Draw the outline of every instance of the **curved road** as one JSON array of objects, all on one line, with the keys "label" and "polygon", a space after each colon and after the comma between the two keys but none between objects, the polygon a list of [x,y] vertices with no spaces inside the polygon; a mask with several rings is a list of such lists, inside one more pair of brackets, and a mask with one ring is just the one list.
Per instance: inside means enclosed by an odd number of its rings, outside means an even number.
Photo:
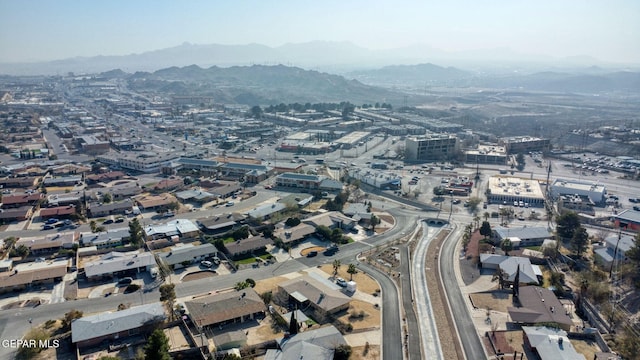
[{"label": "curved road", "polygon": [[458,335],[463,347],[464,353],[467,359],[486,359],[487,355],[470,315],[466,302],[460,289],[454,268],[458,265],[458,256],[456,252],[456,248],[458,241],[462,236],[463,226],[457,226],[443,242],[439,258],[440,273],[443,286],[447,295],[451,313],[455,322],[457,329]]}]

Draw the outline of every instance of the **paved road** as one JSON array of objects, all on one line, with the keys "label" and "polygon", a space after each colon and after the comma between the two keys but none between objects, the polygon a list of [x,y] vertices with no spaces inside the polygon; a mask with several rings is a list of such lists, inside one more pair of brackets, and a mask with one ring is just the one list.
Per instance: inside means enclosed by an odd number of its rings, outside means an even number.
[{"label": "paved road", "polygon": [[405,244],[399,247],[401,257],[400,261],[401,265],[401,275],[402,301],[406,320],[407,328],[405,336],[407,336],[408,355],[409,359],[422,359],[422,344],[420,336],[420,329],[416,312],[413,306],[414,304],[414,297],[412,291],[412,279],[410,267],[411,263],[409,249]]},{"label": "paved road", "polygon": [[471,317],[463,295],[459,287],[458,280],[453,270],[457,263],[459,257],[456,251],[456,246],[462,235],[464,225],[459,225],[454,227],[453,231],[447,238],[443,244],[441,249],[440,260],[440,271],[442,280],[449,302],[451,313],[456,315],[453,317],[458,335],[462,344],[464,353],[467,359],[473,360],[478,359],[486,359],[487,355],[481,342]]},{"label": "paved road", "polygon": [[401,326],[400,310],[398,298],[398,290],[394,282],[387,275],[372,267],[361,262],[358,267],[362,269],[377,280],[380,284],[382,293],[382,340],[381,344],[382,348],[382,359],[402,359],[403,350],[403,346]]}]

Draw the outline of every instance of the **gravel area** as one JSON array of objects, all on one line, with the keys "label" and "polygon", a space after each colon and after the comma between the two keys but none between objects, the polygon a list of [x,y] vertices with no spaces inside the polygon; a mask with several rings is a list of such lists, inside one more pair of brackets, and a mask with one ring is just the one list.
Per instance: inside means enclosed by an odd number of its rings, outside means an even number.
[{"label": "gravel area", "polygon": [[464,360],[465,358],[459,343],[458,334],[453,331],[453,320],[446,301],[446,295],[440,281],[439,274],[438,258],[439,250],[443,241],[449,235],[449,230],[443,230],[438,235],[431,243],[427,251],[427,258],[425,268],[436,269],[436,271],[427,271],[427,284],[434,316],[438,330],[438,334],[440,341],[443,357],[446,359],[457,359]]}]

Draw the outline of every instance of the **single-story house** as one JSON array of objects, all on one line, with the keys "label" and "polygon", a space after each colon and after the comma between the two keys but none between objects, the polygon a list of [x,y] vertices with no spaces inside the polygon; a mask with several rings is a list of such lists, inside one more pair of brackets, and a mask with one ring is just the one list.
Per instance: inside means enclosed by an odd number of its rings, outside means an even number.
[{"label": "single-story house", "polygon": [[[507,238],[511,239],[516,238],[520,239],[519,247],[541,246],[545,239],[554,238],[553,234],[545,227],[531,227],[525,226],[517,228],[515,227],[504,227],[498,226],[493,229],[494,240],[497,242],[501,242]],[[515,243],[514,244],[514,248],[518,248]]]},{"label": "single-story house", "polygon": [[301,359],[328,360],[334,359],[335,348],[341,345],[346,345],[347,343],[342,334],[332,325],[320,328],[301,332],[291,336],[277,339],[278,349],[268,349],[263,360],[278,360]]},{"label": "single-story house", "polygon": [[131,235],[128,226],[127,228],[109,229],[105,232],[95,233],[88,232],[80,234],[80,242],[83,247],[96,246],[97,249],[102,249],[120,246],[123,245],[129,241]]},{"label": "single-story house", "polygon": [[33,206],[28,205],[17,208],[0,209],[0,223],[6,223],[14,221],[24,221],[30,218],[33,214]]},{"label": "single-story house", "polygon": [[218,196],[203,190],[190,189],[190,190],[181,191],[174,194],[180,201],[184,202],[188,202],[205,203],[213,200]]},{"label": "single-story house", "polygon": [[199,220],[197,222],[201,229],[205,232],[210,234],[214,233],[218,233],[225,232],[231,230],[237,226],[242,224],[246,218],[246,216],[242,214],[236,213],[230,213],[224,214],[216,215]]},{"label": "single-story house", "polygon": [[618,215],[613,216],[613,220],[616,228],[622,228],[631,231],[640,232],[640,211],[632,209],[628,209],[621,211]]},{"label": "single-story house", "polygon": [[13,208],[19,208],[28,205],[33,206],[37,204],[41,200],[45,197],[42,193],[37,192],[30,194],[6,195],[2,196],[2,209]]},{"label": "single-story house", "polygon": [[267,245],[273,244],[273,240],[269,238],[265,238],[262,234],[257,236],[252,236],[246,239],[237,240],[233,242],[225,244],[226,252],[229,256],[233,258],[237,258],[254,253],[260,252],[264,250]]},{"label": "single-story house", "polygon": [[99,260],[88,262],[84,264],[84,269],[86,277],[90,280],[105,277],[110,277],[134,274],[145,271],[149,271],[153,267],[157,265],[153,254],[146,252],[141,253],[136,251],[123,253],[119,252],[111,252],[103,255]]},{"label": "single-story house", "polygon": [[480,254],[480,261],[482,268],[491,269],[502,269],[502,270],[506,276],[505,281],[513,283],[518,272],[520,273],[519,282],[522,284],[539,284],[539,282],[542,278],[543,274],[539,266],[531,264],[530,259],[526,257],[509,256],[493,254]]},{"label": "single-story house", "polygon": [[523,339],[526,347],[536,353],[541,360],[586,360],[585,356],[577,352],[568,338],[566,331],[559,329],[541,326],[523,326],[522,329],[524,333]]},{"label": "single-story house", "polygon": [[542,287],[532,286],[520,286],[518,291],[519,295],[516,297],[521,307],[508,307],[507,310],[512,322],[523,325],[534,325],[544,323],[556,323],[562,330],[569,331],[573,323],[572,319],[568,316],[568,312],[552,291]]},{"label": "single-story house", "polygon": [[170,252],[162,252],[158,254],[161,261],[167,265],[174,269],[178,269],[184,266],[183,263],[188,263],[189,265],[206,259],[206,258],[215,256],[217,254],[217,250],[214,245],[208,243],[199,245],[187,244],[179,244],[170,248]]},{"label": "single-story house", "polygon": [[72,342],[79,348],[85,347],[94,346],[106,341],[114,341],[121,340],[129,336],[148,333],[154,330],[158,325],[166,319],[163,303],[157,302],[138,306],[133,306],[124,310],[103,312],[95,315],[87,316],[74,320],[71,325]]},{"label": "single-story house", "polygon": [[250,218],[257,219],[268,219],[275,214],[281,213],[287,209],[286,204],[280,203],[273,203],[271,204],[267,204],[259,206],[249,211],[247,214]]},{"label": "single-story house", "polygon": [[339,212],[335,211],[331,211],[312,216],[303,220],[303,223],[310,224],[316,228],[321,225],[326,226],[332,229],[339,228],[345,230],[349,230],[353,228],[357,223],[355,220],[348,217]]},{"label": "single-story house", "polygon": [[107,203],[89,204],[88,211],[90,217],[99,217],[112,215],[119,214],[124,214],[127,212],[133,211],[132,210],[133,203],[129,200],[124,200],[126,201]]},{"label": "single-story house", "polygon": [[334,315],[349,308],[350,301],[351,299],[342,293],[337,285],[315,273],[311,273],[307,275],[289,280],[279,284],[278,291],[283,292],[288,296],[290,301],[298,306],[298,308],[308,308],[316,313],[317,319],[329,314]]},{"label": "single-story house", "polygon": [[139,207],[145,210],[155,210],[160,209],[167,208],[173,203],[178,201],[173,195],[166,193],[158,195],[144,195],[135,197],[135,200]]},{"label": "single-story house", "polygon": [[170,238],[177,235],[180,239],[188,239],[197,237],[199,234],[199,230],[198,226],[188,219],[175,219],[163,224],[152,224],[146,225],[143,229],[147,240],[153,240],[163,238]]},{"label": "single-story house", "polygon": [[607,268],[611,266],[613,262],[615,252],[615,258],[620,262],[624,262],[626,259],[626,253],[634,246],[635,242],[633,237],[626,235],[622,235],[620,236],[613,234],[605,238],[605,247],[601,247],[594,250],[596,257],[596,261],[597,261]]},{"label": "single-story house", "polygon": [[16,247],[22,245],[24,245],[30,249],[30,253],[35,254],[52,253],[62,249],[72,249],[78,242],[80,235],[78,232],[70,231],[72,232],[64,232],[53,234],[49,234],[42,237],[28,237],[20,238],[15,244]]},{"label": "single-story house", "polygon": [[292,227],[279,227],[275,229],[273,235],[278,238],[284,243],[296,243],[305,239],[309,236],[315,233],[316,229],[312,225],[301,223],[297,225]]},{"label": "single-story house", "polygon": [[254,319],[263,316],[266,306],[261,298],[253,288],[246,288],[241,290],[215,294],[206,296],[198,297],[184,303],[188,315],[193,323],[200,328],[213,327],[218,327],[228,324],[236,323]]},{"label": "single-story house", "polygon": [[67,271],[69,260],[65,259],[64,260],[48,261],[32,262],[15,265],[12,271],[0,273],[0,292],[5,292],[22,290],[32,286],[38,286],[45,283],[50,283],[62,280]]},{"label": "single-story house", "polygon": [[75,205],[69,205],[65,206],[61,206],[46,208],[41,208],[40,213],[40,218],[66,218],[76,213],[76,209]]}]

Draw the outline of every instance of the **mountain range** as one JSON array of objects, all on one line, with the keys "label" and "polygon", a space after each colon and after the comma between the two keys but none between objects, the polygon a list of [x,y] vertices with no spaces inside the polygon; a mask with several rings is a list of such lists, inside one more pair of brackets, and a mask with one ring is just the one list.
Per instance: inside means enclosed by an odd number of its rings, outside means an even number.
[{"label": "mountain range", "polygon": [[181,67],[194,64],[206,68],[214,65],[226,67],[230,66],[259,64],[264,65],[285,65],[341,73],[358,70],[379,68],[390,65],[402,65],[435,62],[459,67],[474,68],[479,66],[486,69],[525,67],[542,69],[554,64],[561,67],[586,66],[601,64],[597,59],[581,56],[566,58],[560,58],[518,53],[506,48],[452,52],[443,51],[426,45],[415,45],[395,49],[373,50],[361,47],[349,42],[314,41],[305,43],[287,44],[277,47],[271,47],[258,44],[236,45],[207,44],[203,45],[186,43],[173,47],[129,55],[80,57],[43,62],[23,63],[0,63],[0,74],[17,75],[46,75],[65,74],[69,72],[80,73],[96,73],[118,68],[127,72],[144,71],[152,71],[173,66]]}]

